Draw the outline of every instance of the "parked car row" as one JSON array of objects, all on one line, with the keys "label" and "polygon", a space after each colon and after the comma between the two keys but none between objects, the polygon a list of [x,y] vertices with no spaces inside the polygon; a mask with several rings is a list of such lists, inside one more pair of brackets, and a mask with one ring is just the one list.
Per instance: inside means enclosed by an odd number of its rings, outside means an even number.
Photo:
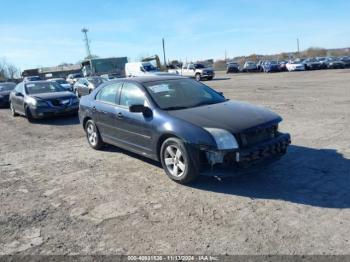
[{"label": "parked car row", "polygon": [[[260,107],[226,99],[223,94],[202,83],[186,77],[170,74],[161,76],[149,76],[128,78],[106,81],[96,77],[80,78],[73,87],[86,89],[80,100],[74,93],[64,88],[55,80],[46,81],[40,80],[22,82],[16,85],[9,83],[1,83],[0,88],[1,97],[7,97],[13,116],[23,115],[31,122],[39,118],[61,115],[79,114],[79,118],[86,135],[88,144],[94,149],[99,150],[106,144],[111,144],[151,159],[161,162],[166,174],[173,180],[185,184],[194,180],[206,170],[210,170],[218,165],[233,169],[246,168],[255,164],[278,159],[286,153],[291,140],[290,135],[279,131],[278,126],[282,119],[279,115]],[[95,85],[91,90],[89,84]],[[85,80],[89,82],[86,87]]]},{"label": "parked car row", "polygon": [[241,66],[235,62],[231,62],[227,64],[227,73],[250,72],[271,72],[294,71],[314,70],[327,69],[341,69],[350,67],[350,57],[315,57],[317,58],[296,59],[288,61],[276,61],[272,60],[260,61],[258,63],[251,61],[247,61]]}]

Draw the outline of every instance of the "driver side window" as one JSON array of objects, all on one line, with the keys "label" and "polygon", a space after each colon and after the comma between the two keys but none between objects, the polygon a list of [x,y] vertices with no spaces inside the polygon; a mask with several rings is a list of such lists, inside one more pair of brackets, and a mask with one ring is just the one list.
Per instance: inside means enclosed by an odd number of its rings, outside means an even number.
[{"label": "driver side window", "polygon": [[132,105],[145,105],[146,100],[145,95],[141,89],[137,86],[135,84],[129,83],[124,83],[121,94],[120,99],[120,105],[123,106],[129,107]]},{"label": "driver side window", "polygon": [[15,92],[18,93],[24,94],[24,84],[23,83],[19,83],[15,88]]},{"label": "driver side window", "polygon": [[112,84],[105,87],[97,94],[96,99],[97,100],[103,102],[112,104],[116,104],[117,99],[119,92],[120,89],[122,85],[122,83],[115,83],[117,84]]}]

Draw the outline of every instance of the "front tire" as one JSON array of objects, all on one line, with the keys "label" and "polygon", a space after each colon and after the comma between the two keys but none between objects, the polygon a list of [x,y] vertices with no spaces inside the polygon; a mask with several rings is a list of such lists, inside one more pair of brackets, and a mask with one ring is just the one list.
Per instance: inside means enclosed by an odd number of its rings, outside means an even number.
[{"label": "front tire", "polygon": [[85,129],[85,130],[87,138],[89,144],[93,149],[97,150],[101,149],[104,145],[104,144],[102,140],[98,129],[96,125],[93,120],[89,120],[86,122]]},{"label": "front tire", "polygon": [[191,158],[185,145],[180,139],[176,138],[169,138],[165,140],[161,147],[160,153],[160,157],[162,165],[168,177],[173,180],[179,183],[183,184],[187,184],[195,180],[199,175],[198,171],[195,164]]},{"label": "front tire", "polygon": [[202,80],[201,79],[201,74],[197,73],[195,76],[195,80],[198,81]]},{"label": "front tire", "polygon": [[28,121],[28,122],[33,123],[35,120],[33,117],[29,107],[27,105],[25,108],[25,115]]}]

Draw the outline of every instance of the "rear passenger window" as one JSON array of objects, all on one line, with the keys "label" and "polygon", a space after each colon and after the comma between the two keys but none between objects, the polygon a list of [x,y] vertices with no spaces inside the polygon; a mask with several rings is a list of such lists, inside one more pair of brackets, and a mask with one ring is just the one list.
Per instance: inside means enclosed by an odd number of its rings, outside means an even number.
[{"label": "rear passenger window", "polygon": [[120,105],[130,107],[128,106],[135,105],[145,105],[145,100],[146,102],[145,96],[141,89],[137,86],[135,84],[129,83],[125,83],[122,89],[120,100]]},{"label": "rear passenger window", "polygon": [[116,104],[117,98],[117,96],[122,85],[122,83],[115,83],[117,84],[112,84],[105,87],[100,90],[96,97],[96,100],[108,103]]}]

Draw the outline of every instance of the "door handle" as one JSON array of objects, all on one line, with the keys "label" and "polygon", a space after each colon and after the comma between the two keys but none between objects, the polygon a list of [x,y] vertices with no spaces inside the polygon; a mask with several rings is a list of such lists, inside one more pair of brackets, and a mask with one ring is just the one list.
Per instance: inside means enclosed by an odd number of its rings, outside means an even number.
[{"label": "door handle", "polygon": [[123,115],[120,111],[117,115],[117,118],[123,118]]}]

